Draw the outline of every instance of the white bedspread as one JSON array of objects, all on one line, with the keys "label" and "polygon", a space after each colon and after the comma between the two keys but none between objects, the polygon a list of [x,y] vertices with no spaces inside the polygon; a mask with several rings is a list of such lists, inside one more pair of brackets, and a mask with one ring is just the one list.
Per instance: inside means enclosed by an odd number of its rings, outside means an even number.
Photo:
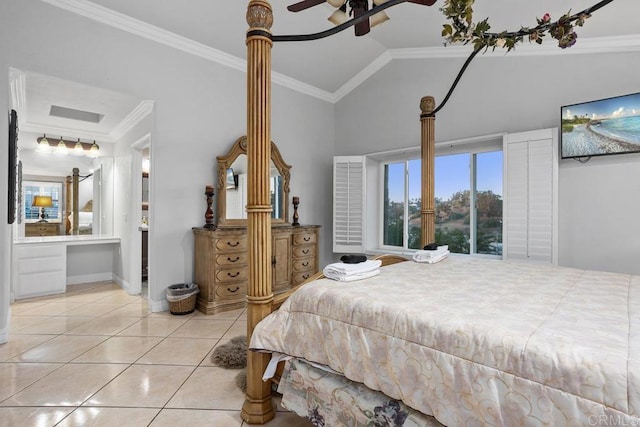
[{"label": "white bedspread", "polygon": [[251,348],[284,353],[327,365],[351,379],[395,398],[449,426],[468,425],[537,426],[640,425],[640,276],[634,276],[451,255],[442,262],[434,264],[407,262],[383,267],[379,276],[356,282],[340,282],[324,279],[306,285],[257,326],[250,343]]}]

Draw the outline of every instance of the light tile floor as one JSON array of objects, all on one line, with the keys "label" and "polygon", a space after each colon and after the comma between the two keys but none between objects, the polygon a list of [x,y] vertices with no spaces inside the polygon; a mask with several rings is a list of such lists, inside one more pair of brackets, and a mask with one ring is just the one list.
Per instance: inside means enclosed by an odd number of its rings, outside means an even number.
[{"label": "light tile floor", "polygon": [[[148,313],[146,300],[140,296],[130,296],[114,283],[103,283],[68,286],[66,294],[18,301],[11,306],[10,342],[0,345],[0,427],[89,426],[149,426],[230,427],[247,425],[239,416],[245,395],[234,385],[237,371],[215,367],[210,360],[210,354],[216,346],[246,332],[246,314],[243,309],[210,316],[197,312],[182,317],[168,313]],[[278,415],[265,426],[307,427],[312,424],[277,407]]]}]

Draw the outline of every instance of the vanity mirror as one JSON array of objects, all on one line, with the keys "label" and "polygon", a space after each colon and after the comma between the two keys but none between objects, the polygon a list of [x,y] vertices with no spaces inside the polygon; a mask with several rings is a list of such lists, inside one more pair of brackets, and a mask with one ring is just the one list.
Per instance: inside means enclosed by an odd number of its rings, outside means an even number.
[{"label": "vanity mirror", "polygon": [[[247,138],[244,136],[236,140],[227,155],[217,157],[218,169],[217,178],[217,207],[218,227],[242,227],[247,225],[247,216],[245,208],[247,204],[247,173],[248,169],[247,158]],[[270,185],[271,189],[272,225],[284,225],[288,223],[288,203],[290,172],[291,166],[285,163],[275,143],[271,141],[271,172]]]}]

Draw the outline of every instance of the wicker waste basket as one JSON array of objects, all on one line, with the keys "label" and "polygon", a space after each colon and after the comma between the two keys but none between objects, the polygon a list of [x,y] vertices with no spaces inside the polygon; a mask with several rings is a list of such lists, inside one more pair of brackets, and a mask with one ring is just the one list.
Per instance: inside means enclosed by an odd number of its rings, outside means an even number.
[{"label": "wicker waste basket", "polygon": [[198,285],[193,283],[187,284],[181,283],[183,284],[175,284],[168,287],[167,292],[167,297],[171,314],[178,315],[190,314],[194,311],[196,306],[197,294],[199,293],[199,289]]}]

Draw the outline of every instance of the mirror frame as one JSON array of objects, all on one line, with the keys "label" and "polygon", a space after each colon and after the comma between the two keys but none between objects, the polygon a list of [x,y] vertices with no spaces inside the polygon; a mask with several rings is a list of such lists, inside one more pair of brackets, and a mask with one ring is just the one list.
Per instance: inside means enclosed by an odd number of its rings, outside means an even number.
[{"label": "mirror frame", "polygon": [[[247,154],[247,136],[242,136],[236,140],[232,147],[226,155],[221,156],[217,156],[218,177],[217,211],[218,227],[247,227],[247,219],[232,219],[226,218],[226,199],[227,169],[231,167],[234,161],[242,154]],[[289,200],[290,170],[291,166],[284,161],[275,143],[271,140],[271,160],[281,175],[283,183],[282,188],[282,193],[283,207],[282,218],[272,218],[271,221],[273,225],[284,225],[288,224]]]}]

